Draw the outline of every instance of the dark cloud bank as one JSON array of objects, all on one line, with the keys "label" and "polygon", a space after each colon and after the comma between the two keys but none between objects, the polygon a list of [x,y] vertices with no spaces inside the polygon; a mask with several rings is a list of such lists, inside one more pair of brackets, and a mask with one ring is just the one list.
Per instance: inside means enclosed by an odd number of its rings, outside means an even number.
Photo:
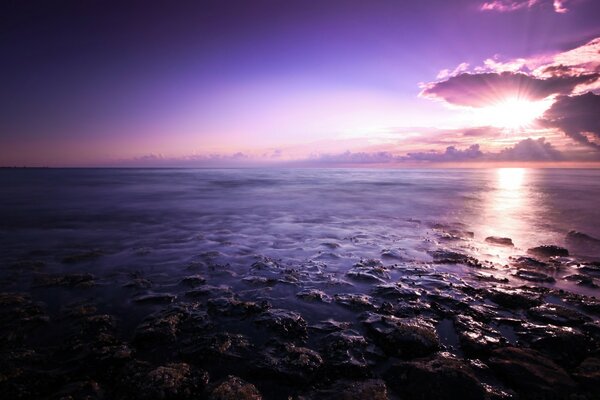
[{"label": "dark cloud bank", "polygon": [[432,151],[409,153],[403,156],[399,156],[388,152],[346,152],[338,154],[330,154],[315,156],[309,159],[309,163],[318,165],[351,164],[374,164],[397,163],[454,163],[477,162],[546,162],[569,161],[600,161],[600,156],[590,158],[589,154],[581,155],[568,154],[560,151],[544,138],[534,139],[528,138],[498,152],[486,152],[482,151],[479,144],[474,144],[462,150],[453,146],[447,147],[444,152]]}]

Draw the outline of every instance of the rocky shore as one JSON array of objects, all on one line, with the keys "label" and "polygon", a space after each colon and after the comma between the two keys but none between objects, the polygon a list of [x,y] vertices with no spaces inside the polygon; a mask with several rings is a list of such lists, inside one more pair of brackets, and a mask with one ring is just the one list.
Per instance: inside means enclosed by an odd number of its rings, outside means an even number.
[{"label": "rocky shore", "polygon": [[[62,256],[33,253],[4,266],[0,298],[0,390],[4,398],[19,399],[489,399],[600,399],[600,301],[594,295],[600,275],[600,262],[570,258],[568,249],[546,243],[511,257],[505,266],[480,258],[449,243],[473,241],[473,234],[435,225],[430,232],[436,239],[426,262],[405,257],[400,249],[382,249],[380,258],[359,259],[344,270],[330,270],[326,261],[312,259],[299,264],[257,255],[245,269],[230,266],[220,252],[204,252],[170,270],[131,271],[126,268],[106,271],[94,269],[94,262],[111,255],[92,249]],[[510,238],[495,237],[484,240],[491,246],[515,247]],[[582,293],[556,288],[556,282],[570,283],[585,289]],[[333,241],[322,244],[323,254],[334,255],[340,246]]]}]

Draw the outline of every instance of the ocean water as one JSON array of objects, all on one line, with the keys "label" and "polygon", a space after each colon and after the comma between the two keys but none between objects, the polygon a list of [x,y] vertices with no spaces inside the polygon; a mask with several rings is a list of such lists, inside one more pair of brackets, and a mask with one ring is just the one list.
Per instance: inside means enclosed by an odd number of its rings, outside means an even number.
[{"label": "ocean water", "polygon": [[[525,255],[530,247],[546,244],[565,246],[571,251],[571,261],[599,259],[598,246],[588,243],[569,243],[566,238],[572,229],[600,239],[600,170],[562,169],[117,169],[0,169],[0,261],[3,266],[0,277],[3,290],[30,291],[38,274],[92,273],[99,286],[81,295],[99,298],[107,305],[128,314],[132,295],[121,288],[134,276],[143,276],[155,284],[145,292],[167,292],[181,295],[180,278],[195,272],[210,276],[210,284],[225,284],[240,292],[261,291],[253,286],[251,266],[258,260],[272,260],[283,267],[301,271],[293,289],[268,286],[260,294],[294,307],[303,307],[295,302],[294,292],[308,288],[321,288],[333,295],[339,290],[330,281],[348,281],[346,273],[358,261],[374,259],[409,277],[411,266],[428,266],[452,279],[474,281],[475,272],[460,264],[433,265],[435,251],[456,251],[490,263],[493,272],[519,285],[526,283],[514,277],[514,268],[509,268],[510,257]],[[72,298],[53,289],[39,289],[38,295],[57,309]],[[548,285],[593,295],[597,291],[561,279]],[[490,235],[511,237],[515,247],[490,246],[484,239]],[[44,267],[23,270],[28,260],[40,261]],[[367,291],[368,287],[355,284],[348,291]],[[67,263],[69,256],[82,256],[80,261]],[[318,274],[301,273],[317,268]]]}]

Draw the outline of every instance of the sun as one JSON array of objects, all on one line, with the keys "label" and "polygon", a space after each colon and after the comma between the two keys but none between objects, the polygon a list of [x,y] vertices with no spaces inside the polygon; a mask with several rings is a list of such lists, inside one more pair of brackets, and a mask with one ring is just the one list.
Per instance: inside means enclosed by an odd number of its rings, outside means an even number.
[{"label": "sun", "polygon": [[533,101],[516,97],[510,97],[502,100],[489,106],[480,108],[477,112],[479,118],[483,124],[510,130],[515,130],[528,127],[548,109],[551,103],[551,100]]}]

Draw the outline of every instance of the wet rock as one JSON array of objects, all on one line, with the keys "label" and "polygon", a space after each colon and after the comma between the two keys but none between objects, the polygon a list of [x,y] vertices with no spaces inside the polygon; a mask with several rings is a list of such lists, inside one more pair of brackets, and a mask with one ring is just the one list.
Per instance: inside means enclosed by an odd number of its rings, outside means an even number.
[{"label": "wet rock", "polygon": [[94,280],[95,278],[92,274],[86,273],[78,273],[74,274],[54,275],[39,275],[34,278],[34,286],[44,287],[55,286],[61,286],[75,288],[82,288],[94,286],[96,284]]},{"label": "wet rock", "polygon": [[180,284],[187,286],[195,287],[203,284],[206,283],[206,278],[201,275],[195,274],[197,275],[192,275],[184,277],[180,282]]},{"label": "wet rock", "polygon": [[366,295],[362,294],[335,294],[334,297],[335,302],[342,305],[355,310],[372,310],[376,308],[376,307],[371,296]]},{"label": "wet rock", "polygon": [[172,363],[154,368],[147,363],[141,362],[134,362],[127,367],[119,383],[118,398],[137,399],[141,400],[160,399],[174,399],[188,400],[197,399],[199,394],[203,392],[208,382],[209,377],[205,371],[197,369],[185,363]]},{"label": "wet rock", "polygon": [[595,396],[600,396],[600,358],[596,357],[588,357],[574,370],[573,376],[586,390]]},{"label": "wet rock", "polygon": [[244,317],[259,314],[270,308],[270,305],[266,300],[259,303],[250,301],[243,301],[227,297],[219,297],[208,300],[207,303],[208,310],[211,314],[225,316],[235,316]]},{"label": "wet rock", "polygon": [[510,257],[510,264],[515,267],[522,268],[543,268],[548,267],[548,264],[531,257],[520,256],[518,257]]},{"label": "wet rock", "polygon": [[486,356],[493,349],[504,345],[508,342],[498,331],[489,326],[487,326],[467,315],[457,315],[454,319],[454,323],[461,347],[465,354],[470,357],[479,357]]},{"label": "wet rock", "polygon": [[565,257],[569,255],[568,250],[562,247],[555,245],[544,245],[528,249],[527,252],[532,255],[544,258],[557,257]]},{"label": "wet rock", "polygon": [[490,236],[485,239],[485,242],[495,245],[504,246],[514,247],[514,244],[511,238],[505,237]]},{"label": "wet rock", "polygon": [[278,283],[278,279],[270,278],[259,276],[248,276],[241,279],[245,282],[249,284],[260,286],[272,286]]},{"label": "wet rock", "polygon": [[421,296],[421,292],[418,290],[406,287],[399,284],[382,284],[376,286],[373,291],[373,294],[379,297],[396,300],[398,299],[415,300]]},{"label": "wet rock", "polygon": [[528,315],[532,318],[544,322],[559,325],[565,325],[570,326],[579,325],[592,320],[591,318],[577,311],[561,306],[553,304],[543,304],[543,305],[532,308],[528,310]]},{"label": "wet rock", "polygon": [[90,250],[92,251],[87,251],[73,254],[65,256],[62,260],[63,263],[70,264],[85,262],[94,260],[104,255],[104,253],[98,250]]},{"label": "wet rock", "polygon": [[19,293],[0,293],[0,349],[6,346],[10,348],[17,343],[21,342],[37,329],[44,326],[48,323],[49,319],[45,313],[43,303],[33,302],[29,296]]},{"label": "wet rock", "polygon": [[133,298],[133,302],[140,304],[168,304],[174,302],[178,296],[172,294],[166,293],[150,293],[148,294],[139,295]]},{"label": "wet rock", "polygon": [[354,265],[346,274],[350,278],[356,280],[362,281],[379,282],[384,282],[390,279],[390,276],[387,268],[378,260],[372,259],[367,260],[362,260]]},{"label": "wet rock", "polygon": [[506,278],[501,278],[492,274],[478,273],[473,274],[473,276],[479,281],[491,282],[498,283],[507,283],[510,281]]},{"label": "wet rock", "polygon": [[256,317],[255,323],[259,325],[264,326],[291,340],[305,339],[307,336],[307,324],[300,314],[289,310],[281,309],[271,309],[266,311],[265,311]]},{"label": "wet rock", "polygon": [[566,368],[572,368],[581,363],[586,356],[590,353],[593,348],[593,343],[589,337],[574,329],[566,327],[555,329],[549,329],[546,325],[544,334],[539,337],[532,340],[528,338],[529,339],[531,348],[536,349],[560,365]]},{"label": "wet rock", "polygon": [[525,309],[539,305],[542,303],[538,295],[521,289],[509,289],[496,288],[483,291],[483,296],[488,298],[498,305],[511,309]]},{"label": "wet rock", "polygon": [[191,298],[200,298],[207,297],[211,298],[222,297],[233,297],[233,292],[229,286],[221,285],[222,286],[203,285],[186,292],[184,296]]},{"label": "wet rock", "polygon": [[331,297],[322,291],[317,289],[306,289],[297,293],[296,292],[296,296],[306,301],[330,303],[332,301]]},{"label": "wet rock", "polygon": [[328,319],[307,327],[311,330],[324,333],[328,333],[340,331],[348,329],[351,325],[351,323],[338,321],[332,319]]},{"label": "wet rock", "polygon": [[422,360],[398,363],[391,366],[384,376],[390,387],[404,399],[423,399],[452,400],[456,399],[473,400],[483,400],[487,399],[485,387],[479,382],[471,368],[461,361],[447,356],[442,356],[427,360]]},{"label": "wet rock", "polygon": [[267,374],[276,378],[285,380],[292,383],[306,383],[313,379],[323,365],[323,360],[318,352],[304,347],[300,347],[290,343],[275,343],[264,350],[256,366],[261,375]]},{"label": "wet rock", "polygon": [[150,288],[152,285],[151,281],[148,280],[143,278],[137,277],[136,277],[127,282],[122,286],[128,288],[143,289]]},{"label": "wet rock", "polygon": [[549,283],[556,282],[554,278],[546,274],[540,272],[522,269],[520,269],[513,275],[523,280],[534,282],[545,282]]},{"label": "wet rock", "polygon": [[563,277],[565,280],[572,281],[576,282],[578,285],[593,288],[597,288],[598,286],[592,277],[582,274],[574,274]]},{"label": "wet rock", "polygon": [[489,359],[488,364],[504,382],[522,396],[526,398],[561,398],[575,389],[576,384],[564,370],[552,361],[548,359],[535,350],[511,347],[494,350]]},{"label": "wet rock", "polygon": [[329,387],[323,389],[315,390],[311,393],[300,396],[297,400],[318,400],[322,399],[329,400],[389,400],[388,391],[385,382],[380,379],[369,379],[361,381],[349,381],[343,380],[335,383]]},{"label": "wet rock", "polygon": [[153,314],[148,317],[135,329],[133,341],[136,346],[145,348],[158,346],[172,343],[186,335],[194,335],[205,331],[212,326],[208,314],[204,311],[199,309],[198,305],[194,304],[179,304],[167,308]]},{"label": "wet rock", "polygon": [[470,266],[477,267],[481,266],[480,262],[476,259],[472,257],[465,254],[453,251],[447,250],[436,250],[428,252],[433,258],[435,263],[444,264],[464,264]]},{"label": "wet rock", "polygon": [[422,319],[417,318],[409,319],[404,319],[372,313],[367,313],[366,317],[363,321],[368,333],[381,348],[388,354],[405,358],[419,357],[426,356],[438,350],[440,346],[439,339],[434,326]]},{"label": "wet rock", "polygon": [[86,380],[84,381],[79,381],[70,383],[62,387],[54,396],[56,398],[62,400],[74,400],[78,399],[93,400],[99,400],[104,398],[104,393],[99,383],[93,380]]},{"label": "wet rock", "polygon": [[241,334],[234,334],[226,332],[220,332],[218,333],[192,337],[182,342],[179,352],[188,359],[195,362],[199,361],[208,362],[238,362],[241,360],[247,361],[251,358],[254,348],[246,336]]},{"label": "wet rock", "polygon": [[352,330],[345,330],[326,335],[321,341],[320,351],[326,362],[328,376],[355,377],[353,378],[365,377],[369,375],[369,369],[366,356],[368,344],[366,339],[356,331]]},{"label": "wet rock", "polygon": [[253,384],[246,382],[235,376],[230,376],[215,386],[210,393],[209,400],[261,400],[262,396],[258,390]]},{"label": "wet rock", "polygon": [[45,267],[46,263],[40,260],[31,260],[26,259],[20,260],[15,262],[10,265],[10,268],[21,271],[37,271]]}]

